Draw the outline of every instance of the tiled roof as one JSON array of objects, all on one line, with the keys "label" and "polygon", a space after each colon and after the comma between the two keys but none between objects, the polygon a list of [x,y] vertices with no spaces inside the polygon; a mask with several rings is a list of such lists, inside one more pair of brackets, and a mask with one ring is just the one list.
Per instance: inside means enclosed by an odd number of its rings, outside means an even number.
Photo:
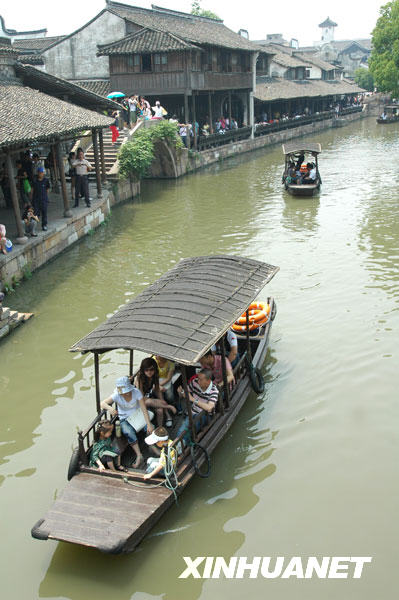
[{"label": "tiled roof", "polygon": [[92,80],[74,80],[70,82],[75,84],[99,96],[106,98],[111,91],[110,81],[107,79],[96,79]]},{"label": "tiled roof", "polygon": [[259,47],[225,26],[222,21],[164,9],[152,5],[152,10],[128,5],[116,2],[107,1],[107,9],[121,17],[142,27],[171,33],[186,41],[196,44],[203,44],[219,46],[234,49],[257,51]]},{"label": "tiled roof", "polygon": [[298,67],[307,66],[306,62],[295,56],[291,56],[283,52],[276,52],[274,56],[271,58],[271,62],[274,62],[282,66],[289,68],[294,68]]},{"label": "tiled roof", "polygon": [[39,51],[43,50],[52,44],[63,39],[65,35],[60,36],[46,37],[39,38],[25,39],[18,39],[13,42],[13,46],[20,49],[27,50]]},{"label": "tiled roof", "polygon": [[122,39],[112,43],[98,46],[99,50],[98,55],[125,54],[149,52],[166,52],[178,50],[187,50],[198,49],[198,47],[186,42],[177,36],[170,33],[145,28]]},{"label": "tiled roof", "polygon": [[18,57],[19,62],[23,64],[30,65],[44,65],[44,62],[42,56],[37,54],[20,54]]},{"label": "tiled roof", "polygon": [[73,135],[84,130],[96,127],[107,127],[112,123],[113,119],[87,109],[71,104],[28,87],[17,85],[0,85],[0,147],[22,146],[37,141],[42,141],[55,137],[64,137],[68,135]]},{"label": "tiled roof", "polygon": [[337,26],[337,23],[333,22],[328,16],[327,19],[321,23],[320,22],[319,27],[333,27]]},{"label": "tiled roof", "polygon": [[17,75],[22,81],[26,85],[44,92],[56,97],[59,96],[63,97],[68,96],[71,101],[80,106],[92,108],[99,106],[103,108],[116,108],[113,102],[75,83],[49,74],[32,66],[17,64],[15,67]]},{"label": "tiled roof", "polygon": [[323,80],[308,80],[294,81],[281,78],[274,78],[264,83],[257,83],[256,90],[254,94],[255,98],[261,101],[285,100],[304,97],[316,97],[346,94],[355,94],[365,91],[356,85],[339,80],[333,80],[329,81]]},{"label": "tiled roof", "polygon": [[[301,58],[306,62],[311,64],[309,65],[313,65],[325,71],[329,71],[340,68],[338,67],[320,59],[316,57],[307,55],[302,55]],[[297,56],[301,54],[299,53],[298,52]]]},{"label": "tiled roof", "polygon": [[330,42],[331,46],[341,52],[347,48],[354,44],[359,46],[368,51],[371,51],[371,45],[372,39],[362,39],[360,40],[334,40]]},{"label": "tiled roof", "polygon": [[24,34],[44,34],[44,36],[47,32],[46,28],[38,30],[24,31],[19,31],[12,29],[7,28],[5,24],[4,18],[0,15],[0,23],[4,32],[10,36],[12,36]]},{"label": "tiled roof", "polygon": [[10,45],[5,43],[0,43],[0,52],[4,54],[4,53],[11,54],[15,55],[15,56],[19,55],[19,51],[14,48],[13,47],[10,43]]}]

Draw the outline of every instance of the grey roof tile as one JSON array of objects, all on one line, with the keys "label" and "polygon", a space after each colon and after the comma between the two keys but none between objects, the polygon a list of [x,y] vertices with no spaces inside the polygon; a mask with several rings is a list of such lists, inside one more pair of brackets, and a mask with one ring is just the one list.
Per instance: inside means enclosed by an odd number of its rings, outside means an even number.
[{"label": "grey roof tile", "polygon": [[102,128],[110,125],[114,120],[93,111],[74,105],[31,88],[20,85],[0,85],[0,147],[19,146],[56,137],[62,137],[75,134],[83,130],[98,127]]}]

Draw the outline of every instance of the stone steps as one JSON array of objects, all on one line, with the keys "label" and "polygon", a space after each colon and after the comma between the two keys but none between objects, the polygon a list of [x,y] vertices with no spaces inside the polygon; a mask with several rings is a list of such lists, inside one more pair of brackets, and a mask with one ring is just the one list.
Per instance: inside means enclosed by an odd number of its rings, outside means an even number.
[{"label": "stone steps", "polygon": [[0,339],[6,336],[14,329],[21,324],[30,319],[33,315],[33,313],[21,313],[15,310],[15,311],[7,307],[0,306]]}]

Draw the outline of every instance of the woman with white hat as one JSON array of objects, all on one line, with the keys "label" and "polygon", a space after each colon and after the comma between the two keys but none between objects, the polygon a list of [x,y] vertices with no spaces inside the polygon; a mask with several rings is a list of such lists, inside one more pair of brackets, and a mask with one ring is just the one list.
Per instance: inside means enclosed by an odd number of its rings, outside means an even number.
[{"label": "woman with white hat", "polygon": [[[101,408],[109,411],[111,415],[119,415],[122,433],[127,439],[130,445],[136,454],[136,459],[132,466],[134,468],[138,468],[144,460],[137,440],[137,431],[129,420],[139,405],[141,409],[147,426],[147,433],[151,433],[154,429],[149,417],[142,393],[132,384],[128,376],[124,376],[116,379],[116,387],[112,395],[101,402]],[[117,409],[112,408],[113,403],[117,405]]]}]

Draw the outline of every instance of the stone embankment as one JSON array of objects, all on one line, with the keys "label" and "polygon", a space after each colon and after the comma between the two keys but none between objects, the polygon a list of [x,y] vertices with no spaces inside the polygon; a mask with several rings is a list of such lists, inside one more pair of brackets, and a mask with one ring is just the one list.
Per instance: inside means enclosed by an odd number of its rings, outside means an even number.
[{"label": "stone embankment", "polygon": [[[189,173],[237,155],[288,141],[292,139],[314,134],[319,131],[325,130],[334,126],[335,118],[331,117],[320,121],[316,121],[289,129],[269,133],[254,139],[246,139],[198,152],[190,151],[185,149],[176,151],[163,142],[156,144],[156,156],[149,174],[149,178],[177,178]],[[341,124],[349,123],[369,115],[369,109],[363,111],[348,114],[340,118]]]},{"label": "stone embankment", "polygon": [[5,256],[1,255],[0,260],[0,279],[2,289],[12,288],[16,282],[21,280],[25,277],[27,272],[31,273],[40,267],[103,223],[110,211],[112,206],[132,198],[140,193],[140,183],[132,183],[128,181],[119,181],[108,184],[109,188],[103,189],[102,198],[93,199],[91,208],[83,208],[76,210],[71,218],[59,218],[54,221],[49,221],[48,231],[35,238],[29,238],[27,243],[23,245],[14,244],[12,252]]}]

